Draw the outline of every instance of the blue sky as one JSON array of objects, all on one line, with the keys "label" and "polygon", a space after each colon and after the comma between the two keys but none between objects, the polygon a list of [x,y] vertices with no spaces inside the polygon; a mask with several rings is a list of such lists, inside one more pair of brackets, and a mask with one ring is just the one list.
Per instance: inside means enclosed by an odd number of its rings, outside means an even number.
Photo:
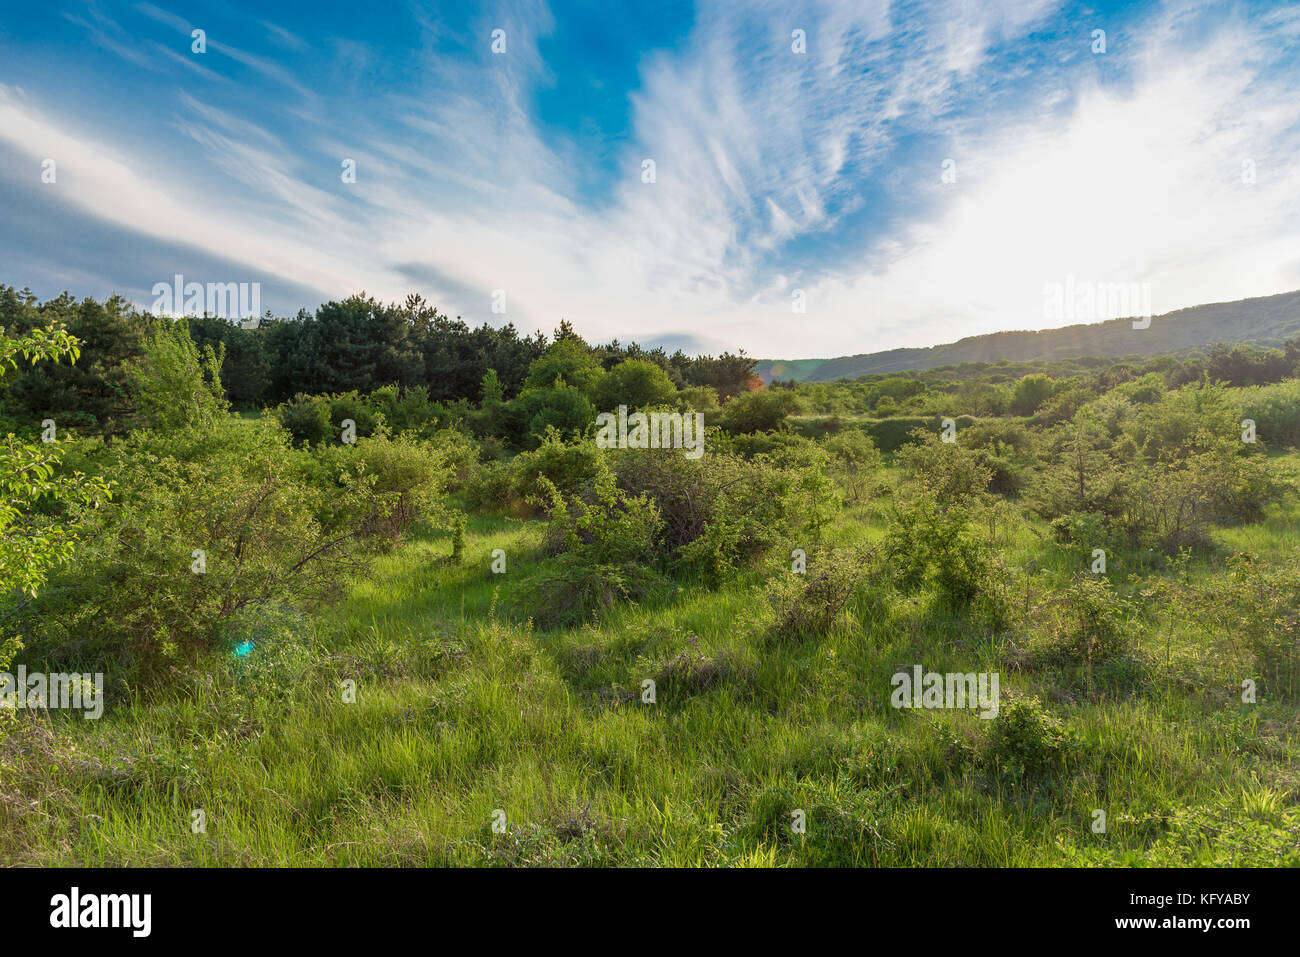
[{"label": "blue sky", "polygon": [[[940,342],[1001,329],[1044,328],[1047,283],[1146,283],[1156,311],[1300,288],[1300,6],[1271,4],[985,2],[515,3],[510,4],[0,2],[0,282],[29,286],[39,295],[121,293],[148,307],[158,281],[261,282],[263,307],[283,314],[362,290],[388,300],[414,292],[467,320],[550,330],[565,317],[587,336],[780,358],[826,356]],[[343,160],[356,161],[356,183],[341,181]],[[193,52],[192,30],[205,30],[206,52]],[[55,182],[42,182],[42,162],[55,160]],[[495,290],[504,291],[505,314],[491,312]],[[493,31],[504,30],[505,52],[492,52]],[[643,182],[644,160],[655,161],[655,182]],[[1094,30],[1105,30],[1105,52],[1095,52]]]}]

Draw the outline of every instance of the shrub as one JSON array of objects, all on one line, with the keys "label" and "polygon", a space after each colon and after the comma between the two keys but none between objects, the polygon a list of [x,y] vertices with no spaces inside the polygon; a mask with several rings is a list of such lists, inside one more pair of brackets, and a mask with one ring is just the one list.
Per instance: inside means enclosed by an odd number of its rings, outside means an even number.
[{"label": "shrub", "polygon": [[1080,409],[1094,398],[1094,393],[1088,389],[1080,386],[1072,386],[1059,389],[1038,408],[1034,416],[1034,421],[1043,425],[1052,426],[1071,420]]},{"label": "shrub", "polygon": [[[869,436],[880,451],[885,454],[894,453],[910,442],[915,441],[914,433],[920,428],[938,434],[940,426],[940,418],[904,417],[900,418],[883,418],[878,421],[868,423],[865,428]],[[877,404],[877,414],[882,415],[889,414]]]},{"label": "shrub", "polygon": [[481,446],[473,438],[454,428],[438,429],[425,437],[425,433],[413,433],[427,440],[429,445],[440,453],[448,467],[447,491],[455,491],[466,485],[481,470],[480,459],[483,452]]},{"label": "shrub", "polygon": [[523,391],[543,390],[553,388],[562,382],[588,395],[605,374],[604,370],[585,344],[575,339],[561,339],[551,344],[542,355],[531,363]]},{"label": "shrub", "polygon": [[466,529],[466,516],[460,512],[456,512],[452,518],[452,551],[449,560],[452,565],[461,565],[464,561],[466,539],[465,535]]},{"label": "shrub", "polygon": [[1132,463],[1122,495],[1112,510],[1111,524],[1135,546],[1150,546],[1171,553],[1182,547],[1207,547],[1210,543],[1210,529],[1216,523],[1233,523],[1253,520],[1262,515],[1264,504],[1276,496],[1281,484],[1269,474],[1263,456],[1247,457],[1228,444],[1197,453],[1180,462]]},{"label": "shrub", "polygon": [[604,454],[589,437],[566,440],[556,429],[548,429],[536,449],[520,453],[508,462],[491,463],[476,472],[466,484],[466,493],[473,506],[525,517],[549,507],[550,497],[543,479],[556,487],[563,495],[572,496],[593,480],[603,466]]},{"label": "shrub", "polygon": [[689,460],[676,449],[624,450],[613,454],[610,460],[620,487],[628,495],[645,496],[654,502],[659,511],[662,522],[655,545],[656,553],[661,556],[670,555],[702,534],[706,525],[714,518],[717,505],[718,485],[710,461],[716,453],[711,453],[698,460]]},{"label": "shrub", "polygon": [[1074,420],[1053,431],[1048,439],[1044,467],[1037,479],[1034,498],[1036,510],[1044,517],[1050,519],[1076,513],[1112,514],[1123,494],[1125,478],[1111,448],[1112,436],[1103,421],[1088,410],[1076,416]]},{"label": "shrub", "polygon": [[549,483],[565,495],[572,495],[594,479],[602,470],[604,463],[604,453],[588,438],[566,441],[557,430],[552,429],[547,431],[536,449],[517,456],[512,463],[516,481],[516,490],[522,497],[549,501]]},{"label": "shrub", "polygon": [[656,503],[665,522],[656,547],[662,557],[716,584],[765,552],[777,540],[799,527],[801,480],[816,481],[805,468],[785,467],[761,457],[752,462],[724,452],[712,452],[697,460],[688,460],[677,450],[626,450],[613,459],[620,486],[630,494],[644,494]]},{"label": "shrub", "polygon": [[601,411],[614,412],[620,404],[625,405],[631,410],[668,406],[675,402],[677,391],[667,374],[659,365],[646,360],[628,359],[613,367],[593,385],[591,396],[596,408]]},{"label": "shrub", "polygon": [[1300,380],[1292,379],[1275,384],[1239,390],[1239,398],[1243,418],[1249,418],[1255,421],[1258,434],[1271,445],[1296,447],[1300,445]]},{"label": "shrub", "polygon": [[521,407],[521,418],[528,423],[528,431],[524,439],[525,444],[535,449],[544,439],[547,433],[553,429],[566,438],[575,438],[586,431],[595,420],[596,412],[591,402],[582,391],[560,380],[554,386],[525,392],[511,404]]},{"label": "shrub", "polygon": [[1251,657],[1266,689],[1293,697],[1300,693],[1300,572],[1293,567],[1281,568],[1271,567],[1257,556],[1248,553],[1234,556],[1228,562],[1228,576],[1207,582],[1197,590],[1196,600],[1208,628],[1226,631],[1229,643]]},{"label": "shrub", "polygon": [[700,693],[737,677],[750,678],[750,670],[740,663],[736,655],[724,649],[710,656],[700,650],[698,637],[692,636],[686,640],[689,648],[657,664],[650,664],[644,669],[651,673],[656,684],[656,694],[669,702],[680,696]]},{"label": "shrub", "polygon": [[846,489],[854,502],[862,501],[871,478],[882,466],[882,456],[868,435],[859,429],[848,429],[828,440],[825,447],[829,451],[844,477]]},{"label": "shrub", "polygon": [[278,421],[290,434],[295,445],[312,445],[322,443],[332,436],[329,403],[323,398],[299,393],[294,399],[284,403],[276,410]]},{"label": "shrub", "polygon": [[917,429],[913,433],[913,442],[902,449],[897,456],[904,469],[911,488],[921,490],[941,505],[968,505],[982,500],[986,495],[993,473],[978,452],[963,441],[944,442],[939,435]]},{"label": "shrub", "polygon": [[1071,750],[1076,743],[1076,737],[1053,715],[1045,709],[1037,698],[1032,696],[1005,701],[1001,706],[997,718],[991,720],[985,755],[986,768],[1008,783],[1025,783],[1065,769]]},{"label": "shrub", "polygon": [[716,425],[721,409],[716,390],[707,386],[695,386],[684,389],[677,393],[676,400],[677,408],[684,413],[701,413],[705,415],[706,425]]},{"label": "shrub", "polygon": [[623,603],[634,603],[643,599],[654,590],[664,584],[663,579],[648,568],[633,564],[590,564],[562,555],[546,573],[527,582],[520,593],[519,603],[541,628],[573,627]]},{"label": "shrub", "polygon": [[464,488],[466,498],[470,506],[479,510],[514,513],[520,510],[531,513],[532,506],[515,493],[514,471],[510,462],[493,462],[485,466],[473,475]]},{"label": "shrub", "polygon": [[546,537],[553,550],[596,564],[616,564],[646,562],[654,559],[655,541],[662,523],[659,507],[646,495],[630,496],[619,488],[612,470],[602,467],[595,476],[588,496],[566,499],[555,485],[543,477],[538,480],[549,497],[550,522]]},{"label": "shrub", "polygon": [[1050,523],[1055,541],[1060,545],[1073,546],[1080,560],[1091,556],[1092,550],[1105,544],[1106,534],[1102,517],[1094,513],[1084,512],[1059,516]]},{"label": "shrub", "polygon": [[378,549],[402,534],[413,522],[436,513],[444,467],[438,453],[407,439],[392,440],[383,434],[359,441],[356,447],[319,446],[319,456],[292,447],[288,434],[271,419],[247,423],[225,416],[209,427],[138,433],[102,453],[102,473],[120,489],[112,504],[93,513],[92,540],[52,590],[24,614],[36,651],[50,659],[80,665],[70,670],[103,670],[129,681],[151,682],[200,663],[223,647],[223,630],[249,610],[316,602],[335,597]]},{"label": "shrub", "polygon": [[613,472],[604,467],[597,474],[586,497],[567,498],[545,476],[538,480],[549,497],[550,523],[547,530],[547,544],[557,557],[545,573],[527,584],[521,597],[542,627],[577,624],[593,614],[621,602],[642,598],[660,579],[647,567],[654,554],[654,544],[661,522],[658,509],[646,496],[629,496],[617,487]]},{"label": "shrub", "polygon": [[[11,432],[0,445],[0,598],[34,598],[53,572],[71,560],[83,525],[82,514],[110,498],[108,486],[101,480],[60,469],[61,453],[45,444],[31,444],[18,441]],[[60,329],[34,329],[21,336],[8,336],[0,327],[0,378],[17,365],[18,355],[34,363],[41,358],[52,360],[78,356],[78,341]],[[18,637],[0,634],[0,672],[6,671],[22,644]],[[0,707],[0,742],[14,716]]]},{"label": "shrub", "polygon": [[1035,435],[1020,422],[1000,420],[981,420],[960,433],[960,441],[963,446],[976,450],[978,462],[990,471],[988,491],[1011,498],[1017,498],[1030,483],[1037,460],[1037,440]]},{"label": "shrub", "polygon": [[367,397],[367,402],[394,433],[413,432],[424,438],[432,438],[444,431],[450,417],[447,410],[442,404],[430,400],[428,389],[422,385],[403,391],[396,383],[376,390]]},{"label": "shrub", "polygon": [[802,403],[794,392],[784,389],[766,389],[754,392],[744,392],[729,401],[723,408],[722,421],[723,427],[732,433],[748,433],[774,430],[781,426],[786,417],[799,411]]},{"label": "shrub", "polygon": [[1043,627],[1048,636],[1048,656],[1067,665],[1083,665],[1091,668],[1128,655],[1133,647],[1128,632],[1133,625],[1134,607],[1132,602],[1119,596],[1105,577],[1088,573],[1078,573],[1064,592],[1053,600],[1047,608],[1049,616]]},{"label": "shrub", "polygon": [[354,424],[356,435],[360,437],[371,436],[384,421],[382,415],[378,414],[371,408],[367,399],[354,390],[346,393],[330,396],[326,399],[329,407],[330,435],[326,437],[337,441],[342,434],[345,422],[350,421]]},{"label": "shrub", "polygon": [[921,495],[896,510],[884,544],[888,568],[896,584],[907,593],[915,593],[927,587],[934,587],[945,603],[953,608],[974,610],[978,619],[994,630],[1005,628],[1010,622],[1012,608],[1008,575],[990,540],[980,534],[971,521],[966,509],[943,503],[934,495]]},{"label": "shrub", "polygon": [[90,543],[45,600],[33,604],[26,623],[48,655],[98,662],[101,667],[72,670],[103,670],[145,679],[161,677],[169,665],[193,664],[215,650],[220,628],[248,606],[322,599],[338,593],[350,573],[365,564],[360,532],[370,513],[362,488],[349,484],[326,490],[305,482],[303,464],[275,423],[231,423],[216,429],[139,432],[104,454],[103,473],[119,485],[113,504],[94,512]]},{"label": "shrub", "polygon": [[752,459],[760,455],[775,455],[785,450],[795,448],[808,448],[815,445],[811,439],[794,432],[773,431],[731,435],[724,432],[718,433],[710,448],[719,451],[730,452],[747,459]]},{"label": "shrub", "polygon": [[1054,387],[1053,380],[1040,372],[1023,376],[1017,383],[1013,391],[1010,407],[1011,412],[1016,415],[1026,416],[1033,415],[1052,394]]},{"label": "shrub", "polygon": [[219,352],[207,345],[201,352],[190,336],[186,320],[173,321],[160,320],[147,342],[142,356],[127,363],[124,369],[139,417],[147,427],[162,429],[209,426],[227,410],[219,374],[225,347]]},{"label": "shrub", "polygon": [[332,482],[337,488],[351,490],[352,496],[337,501],[341,509],[352,509],[358,501],[366,503],[367,511],[357,527],[358,534],[382,539],[394,544],[419,521],[440,519],[442,497],[450,471],[445,455],[431,445],[407,434],[392,438],[383,428],[371,436],[360,438],[354,444],[322,445],[313,450],[317,481]]},{"label": "shrub", "polygon": [[[767,594],[777,613],[770,634],[779,639],[826,634],[857,590],[880,570],[877,553],[873,548],[841,552],[828,548],[804,575],[776,578]],[[790,577],[797,577],[798,582],[791,582]]]}]

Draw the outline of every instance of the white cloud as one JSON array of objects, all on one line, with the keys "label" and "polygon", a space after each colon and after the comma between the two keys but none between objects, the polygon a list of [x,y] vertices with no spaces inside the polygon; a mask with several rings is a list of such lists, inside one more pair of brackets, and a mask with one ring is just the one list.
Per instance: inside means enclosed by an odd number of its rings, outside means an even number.
[{"label": "white cloud", "polygon": [[[991,330],[1054,327],[1044,315],[1042,285],[1074,277],[1080,281],[1150,283],[1155,311],[1292,290],[1300,276],[1296,223],[1300,221],[1300,169],[1296,157],[1298,104],[1283,84],[1271,88],[1248,65],[1251,36],[1231,31],[1192,57],[1150,49],[1149,70],[1126,97],[1093,87],[1081,95],[1076,111],[1062,122],[1014,128],[979,145],[996,159],[977,180],[958,180],[945,216],[909,231],[895,260],[881,273],[825,282],[809,291],[809,320],[824,316],[833,324],[847,321],[859,309],[859,329],[878,332],[862,350],[945,341]],[[1250,158],[1256,163],[1257,183],[1242,182],[1242,162]]]},{"label": "white cloud", "polygon": [[[1044,327],[1042,285],[1063,280],[1151,282],[1157,310],[1300,286],[1295,237],[1300,180],[1293,150],[1299,106],[1281,81],[1272,82],[1257,28],[1229,21],[1195,45],[1186,39],[1195,11],[1175,7],[1123,35],[1126,57],[1140,65],[1128,88],[1096,84],[1087,54],[1071,62],[1078,76],[1052,74],[1012,117],[949,109],[966,84],[986,84],[987,50],[1035,28],[1054,5],[953,2],[925,22],[901,21],[888,4],[705,5],[684,48],[648,58],[630,104],[633,136],[620,160],[626,177],[598,201],[578,192],[573,150],[538,130],[530,114],[533,90],[550,75],[536,42],[556,24],[537,4],[482,19],[473,65],[431,57],[421,92],[388,97],[354,117],[319,91],[284,112],[313,121],[315,141],[304,145],[194,97],[182,96],[177,127],[200,148],[194,168],[140,144],[106,143],[107,136],[0,87],[0,136],[35,156],[60,156],[77,175],[60,178],[59,190],[92,215],[205,249],[334,297],[361,290],[399,300],[423,266],[429,275],[419,292],[473,321],[489,318],[490,291],[504,288],[517,326],[549,330],[564,316],[593,340],[689,333],[755,354],[791,358],[929,344],[1002,328]],[[913,195],[923,216],[817,264],[793,255],[802,239],[831,237],[865,206],[857,188],[865,177]],[[958,149],[959,182],[940,184],[938,163],[897,152],[900,117]],[[344,156],[358,160],[358,183],[341,192],[328,189]],[[508,30],[509,57],[492,57],[487,38],[498,23]],[[242,53],[237,59],[267,75],[279,75],[278,65]],[[791,288],[808,292],[807,314],[790,312]],[[790,31],[807,29],[808,54],[790,51]],[[644,157],[656,159],[657,183],[640,182]],[[1256,160],[1257,184],[1240,183],[1244,158]],[[322,154],[334,158],[326,178],[314,165]],[[1295,18],[1270,27],[1296,32]]]}]

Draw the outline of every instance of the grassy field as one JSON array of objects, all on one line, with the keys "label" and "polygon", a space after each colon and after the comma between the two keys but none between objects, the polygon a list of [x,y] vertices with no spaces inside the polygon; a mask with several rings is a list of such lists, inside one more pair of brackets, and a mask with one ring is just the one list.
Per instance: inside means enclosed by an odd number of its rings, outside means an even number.
[{"label": "grassy field", "polygon": [[[451,564],[446,535],[418,535],[378,562],[342,603],[313,615],[280,615],[198,690],[111,708],[99,722],[61,715],[19,721],[2,747],[17,773],[0,797],[9,826],[0,835],[0,859],[18,865],[922,865],[1300,865],[1300,719],[1291,700],[1241,701],[1241,680],[1251,672],[1231,640],[1232,624],[1164,614],[1149,600],[1131,622],[1132,654],[1093,675],[1053,668],[1034,656],[1032,632],[989,639],[933,601],[878,591],[858,593],[823,635],[794,641],[773,639],[770,582],[792,572],[781,554],[717,590],[685,586],[641,606],[620,606],[585,627],[542,632],[514,602],[520,584],[547,567],[540,521],[474,518],[462,565]],[[1134,596],[1176,573],[1204,584],[1225,573],[1221,554],[1245,549],[1277,562],[1293,562],[1300,546],[1300,513],[1293,505],[1273,507],[1261,522],[1216,533],[1217,548],[1174,573],[1153,555],[1115,554],[1107,572],[1118,594]],[[890,675],[917,662],[934,671],[1000,672],[1003,721],[985,721],[967,711],[898,710],[890,706]],[[1046,528],[1016,515],[998,532],[1003,558],[1030,579],[1058,588],[1077,572],[1078,557],[1050,543]],[[879,540],[885,527],[886,495],[845,511],[807,551],[810,573],[827,548]],[[1008,709],[1036,697],[1046,718],[1023,742],[1009,736]],[[1023,747],[1047,760],[1032,774],[1017,766]],[[490,571],[494,548],[506,552],[506,572]],[[655,680],[655,703],[641,701],[645,679]]]}]

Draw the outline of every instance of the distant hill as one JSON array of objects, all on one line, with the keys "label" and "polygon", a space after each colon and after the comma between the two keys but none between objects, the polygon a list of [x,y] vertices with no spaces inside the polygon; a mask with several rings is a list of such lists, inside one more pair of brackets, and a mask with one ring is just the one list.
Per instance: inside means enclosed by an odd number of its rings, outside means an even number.
[{"label": "distant hill", "polygon": [[1286,339],[1300,334],[1300,290],[1276,295],[1186,308],[1152,318],[1150,328],[1134,329],[1129,318],[1037,331],[1007,331],[965,338],[953,343],[923,348],[907,348],[821,360],[761,360],[756,371],[765,383],[779,378],[814,382],[853,378],[869,374],[928,369],[962,363],[1035,360],[1056,360],[1088,356],[1105,357],[1163,354],[1210,346],[1218,342],[1249,343],[1260,347],[1281,345]]}]

